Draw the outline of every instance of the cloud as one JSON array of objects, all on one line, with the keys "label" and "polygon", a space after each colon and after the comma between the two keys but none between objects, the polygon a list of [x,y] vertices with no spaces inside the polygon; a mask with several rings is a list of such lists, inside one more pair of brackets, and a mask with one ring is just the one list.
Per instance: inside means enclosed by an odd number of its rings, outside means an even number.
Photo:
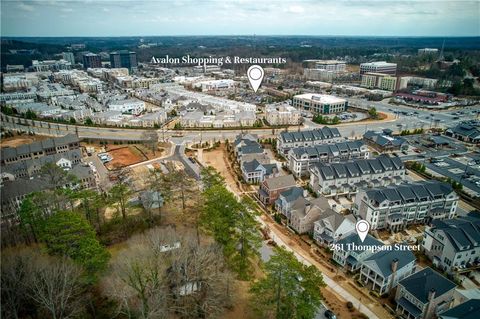
[{"label": "cloud", "polygon": [[20,10],[30,12],[32,12],[36,9],[33,6],[22,2],[17,5],[17,6]]},{"label": "cloud", "polygon": [[302,6],[294,5],[293,6],[289,6],[287,10],[287,12],[296,14],[300,14],[304,12],[305,10]]}]

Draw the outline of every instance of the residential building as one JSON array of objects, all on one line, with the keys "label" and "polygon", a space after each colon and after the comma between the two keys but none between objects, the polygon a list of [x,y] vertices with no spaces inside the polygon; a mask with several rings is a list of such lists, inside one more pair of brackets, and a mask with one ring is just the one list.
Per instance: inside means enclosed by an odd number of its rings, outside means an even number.
[{"label": "residential building", "polygon": [[290,149],[287,156],[289,169],[297,177],[308,175],[311,164],[319,162],[327,163],[338,162],[356,159],[368,159],[369,155],[368,147],[361,141],[347,141],[343,142],[339,142],[334,144],[328,144],[311,146],[294,148]]},{"label": "residential building", "polygon": [[286,156],[290,149],[294,148],[311,146],[323,144],[328,144],[340,142],[346,140],[340,134],[339,130],[334,127],[328,127],[324,126],[326,127],[316,129],[297,132],[282,132],[278,135],[277,140],[277,149],[280,155]]},{"label": "residential building", "polygon": [[137,64],[137,59],[136,52],[125,50],[120,50],[122,51],[111,52],[110,55],[110,64],[111,68],[126,68],[130,70],[137,67],[138,63]]},{"label": "residential building", "polygon": [[[373,248],[380,250],[384,245],[381,241],[368,234],[363,242],[355,231],[336,241],[337,248],[333,250],[333,260],[350,272],[354,273],[360,270],[363,261],[370,256],[373,255]],[[361,245],[371,247],[371,249],[360,249]]]},{"label": "residential building", "polygon": [[343,112],[348,108],[348,103],[346,99],[340,98],[330,95],[306,93],[306,94],[295,95],[293,98],[293,102],[292,105],[298,109],[309,111],[316,114],[331,114]]},{"label": "residential building", "polygon": [[145,109],[145,102],[135,99],[129,99],[125,100],[118,100],[110,102],[108,106],[110,110],[117,111],[134,115],[138,115],[142,113]]},{"label": "residential building", "polygon": [[80,142],[77,136],[73,134],[69,134],[61,137],[52,138],[28,144],[24,144],[17,147],[1,147],[1,166],[31,159],[36,159],[44,156],[63,153],[80,149]]},{"label": "residential building", "polygon": [[391,91],[395,91],[397,86],[397,78],[388,74],[378,73],[373,73],[369,72],[362,75],[361,82],[361,87],[372,88],[377,88],[383,90]]},{"label": "residential building", "polygon": [[368,131],[363,135],[363,141],[368,145],[378,151],[383,153],[386,152],[391,152],[404,150],[408,148],[408,143],[404,138],[392,135],[392,131],[385,128],[382,132]]},{"label": "residential building", "polygon": [[299,198],[304,198],[304,189],[300,187],[293,187],[280,193],[278,198],[275,202],[275,210],[283,215],[289,220],[291,215],[292,206],[295,201]]},{"label": "residential building", "polygon": [[450,136],[463,141],[465,142],[474,143],[476,144],[480,143],[480,130],[477,126],[461,123],[463,124],[459,124],[454,127],[449,128],[445,131],[445,135]]},{"label": "residential building", "polygon": [[100,55],[95,54],[91,53],[87,53],[83,55],[83,65],[85,69],[92,68],[101,68],[102,66],[101,59]]},{"label": "residential building", "polygon": [[243,161],[241,164],[241,169],[243,177],[246,182],[250,184],[257,184],[264,181],[267,178],[273,177],[278,174],[278,169],[276,164],[264,164],[260,163],[257,159],[254,159],[250,161]]},{"label": "residential building", "polygon": [[384,250],[379,251],[371,255],[361,262],[359,281],[371,290],[381,296],[389,293],[397,286],[398,282],[415,272],[416,259],[414,254],[410,251],[406,250],[394,250],[393,246],[383,246]]},{"label": "residential building", "polygon": [[343,195],[350,196],[358,192],[363,188],[368,188],[396,184],[400,184],[405,177],[405,167],[401,160],[397,157],[390,157],[385,154],[373,159],[356,159],[348,162],[334,163],[324,163],[320,162],[312,164],[310,168],[310,187],[319,194],[327,197]]},{"label": "residential building", "polygon": [[314,227],[314,223],[324,215],[328,214],[332,211],[326,199],[321,197],[312,200],[308,200],[300,196],[292,205],[290,216],[288,220],[288,226],[292,229],[299,234],[312,234]]},{"label": "residential building", "polygon": [[360,66],[360,74],[371,73],[369,72],[378,73],[391,74],[395,76],[397,68],[397,63],[388,63],[385,61],[379,61],[377,62],[361,63]]},{"label": "residential building", "polygon": [[480,318],[480,299],[473,299],[452,308],[438,315],[440,319],[475,319]]},{"label": "residential building", "polygon": [[457,287],[454,293],[454,300],[452,306],[456,306],[460,304],[464,303],[470,300],[474,300],[476,299],[480,300],[480,288],[462,289],[460,288],[462,287]]},{"label": "residential building", "polygon": [[353,207],[354,214],[369,222],[372,230],[379,229],[388,229],[394,231],[399,231],[411,224],[422,224],[429,223],[433,220],[440,220],[455,217],[458,200],[459,199],[449,183],[434,181],[418,181],[420,182],[406,183],[386,187],[382,187],[371,189],[363,189],[358,192]]},{"label": "residential building", "polygon": [[267,105],[265,108],[265,119],[269,124],[274,126],[277,125],[297,125],[301,124],[302,120],[301,112],[294,107],[287,104],[274,104],[272,105]]},{"label": "residential building", "polygon": [[318,220],[314,222],[313,239],[319,244],[328,245],[334,243],[343,238],[351,234],[357,232],[355,227],[356,221],[355,217],[351,214],[345,215],[338,213],[331,209],[328,209],[324,212],[323,212]]},{"label": "residential building", "polygon": [[262,203],[266,205],[270,205],[274,203],[279,197],[280,193],[281,193],[291,188],[296,186],[296,184],[293,175],[284,175],[286,176],[281,176],[269,178],[264,180],[261,184],[260,188],[258,192],[259,198]]},{"label": "residential building", "polygon": [[430,225],[426,227],[422,244],[422,248],[426,256],[430,258],[435,266],[449,273],[467,271],[480,265],[480,216],[473,214],[456,218],[451,218],[455,215],[451,214],[447,220],[434,220]]},{"label": "residential building", "polygon": [[218,80],[214,80],[200,81],[193,83],[193,87],[201,90],[202,92],[220,90],[226,90],[231,89],[235,87],[237,83],[233,80],[229,79],[222,79]]},{"label": "residential building", "polygon": [[410,319],[429,319],[438,318],[439,314],[450,308],[453,300],[453,294],[457,285],[429,267],[427,267],[405,278],[399,282],[395,297],[396,304],[396,312],[401,318]]},{"label": "residential building", "polygon": [[71,68],[72,66],[70,62],[69,62],[65,60],[62,59],[58,60],[43,60],[45,61],[32,60],[32,67],[35,72],[55,71],[72,69]]}]

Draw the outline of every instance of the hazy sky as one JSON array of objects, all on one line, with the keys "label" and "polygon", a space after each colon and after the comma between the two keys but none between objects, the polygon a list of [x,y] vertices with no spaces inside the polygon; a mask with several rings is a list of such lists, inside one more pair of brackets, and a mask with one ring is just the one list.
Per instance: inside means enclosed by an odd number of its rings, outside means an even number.
[{"label": "hazy sky", "polygon": [[6,36],[102,36],[167,35],[227,35],[246,34],[269,35],[366,35],[387,36],[391,35],[406,36],[480,36],[480,1],[442,0],[425,1],[421,0],[404,1],[400,0],[321,0],[317,1],[245,0],[229,1],[225,0],[191,1],[160,0],[154,1],[109,0],[59,1],[35,0],[25,1],[9,0],[1,0],[1,35]]}]

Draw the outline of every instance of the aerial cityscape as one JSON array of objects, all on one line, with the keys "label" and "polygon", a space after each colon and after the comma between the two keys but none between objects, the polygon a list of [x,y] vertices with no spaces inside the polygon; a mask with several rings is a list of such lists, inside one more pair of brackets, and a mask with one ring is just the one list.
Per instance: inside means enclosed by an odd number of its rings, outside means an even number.
[{"label": "aerial cityscape", "polygon": [[106,318],[179,319],[184,318],[269,319],[480,319],[480,1],[427,0],[219,1],[131,1],[1,0],[0,193],[1,317],[19,319]]}]

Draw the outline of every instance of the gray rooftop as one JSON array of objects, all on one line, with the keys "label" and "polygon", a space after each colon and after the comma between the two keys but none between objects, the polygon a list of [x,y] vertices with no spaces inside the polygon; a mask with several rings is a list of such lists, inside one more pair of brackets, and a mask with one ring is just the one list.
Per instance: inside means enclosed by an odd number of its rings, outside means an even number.
[{"label": "gray rooftop", "polygon": [[435,291],[435,298],[441,296],[456,287],[455,283],[449,280],[439,273],[435,271],[429,267],[426,268],[411,275],[405,278],[399,282],[406,290],[424,304],[428,302],[428,296],[430,291]]}]

